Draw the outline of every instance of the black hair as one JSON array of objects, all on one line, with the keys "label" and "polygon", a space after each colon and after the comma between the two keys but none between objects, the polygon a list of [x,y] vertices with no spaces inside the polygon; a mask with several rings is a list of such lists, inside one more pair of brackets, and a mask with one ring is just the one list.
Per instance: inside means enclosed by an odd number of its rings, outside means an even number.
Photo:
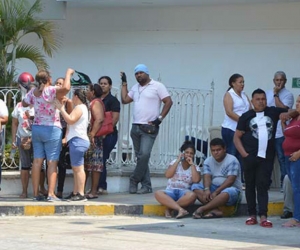
[{"label": "black hair", "polygon": [[213,139],[212,139],[210,143],[210,147],[213,146],[221,146],[223,148],[227,147],[226,146],[224,141],[222,140],[224,139],[219,138],[215,138]]},{"label": "black hair", "polygon": [[228,91],[233,87],[232,83],[236,81],[238,78],[243,77],[243,76],[237,73],[233,74],[229,79],[229,85],[230,87],[226,90]]},{"label": "black hair", "polygon": [[108,76],[103,76],[98,79],[98,84],[100,84],[100,82],[102,79],[106,79],[107,80],[109,85],[112,85],[112,79]]},{"label": "black hair", "polygon": [[193,150],[195,155],[196,151],[196,149],[194,143],[191,141],[185,141],[182,145],[179,150],[182,152],[186,150],[188,148],[194,149]]},{"label": "black hair", "polygon": [[259,88],[255,90],[252,92],[252,99],[254,95],[257,94],[262,94],[266,95],[265,91]]},{"label": "black hair", "polygon": [[80,100],[80,101],[88,107],[87,98],[86,99],[85,91],[81,89],[77,89],[75,90],[73,95],[76,95]]},{"label": "black hair", "polygon": [[94,94],[96,98],[100,98],[101,97],[103,93],[102,89],[98,83],[96,84],[91,83],[90,85],[89,83],[89,87],[90,91],[94,91]]}]

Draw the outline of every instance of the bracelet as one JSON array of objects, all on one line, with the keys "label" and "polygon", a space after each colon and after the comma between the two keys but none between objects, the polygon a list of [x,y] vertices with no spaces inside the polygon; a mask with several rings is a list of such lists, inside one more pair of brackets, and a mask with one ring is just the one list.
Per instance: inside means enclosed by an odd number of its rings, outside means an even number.
[{"label": "bracelet", "polygon": [[273,97],[279,97],[279,95],[278,94],[274,94]]},{"label": "bracelet", "polygon": [[127,86],[127,82],[122,82],[122,86]]},{"label": "bracelet", "polygon": [[210,188],[209,187],[205,187],[204,190],[205,191],[210,190]]}]

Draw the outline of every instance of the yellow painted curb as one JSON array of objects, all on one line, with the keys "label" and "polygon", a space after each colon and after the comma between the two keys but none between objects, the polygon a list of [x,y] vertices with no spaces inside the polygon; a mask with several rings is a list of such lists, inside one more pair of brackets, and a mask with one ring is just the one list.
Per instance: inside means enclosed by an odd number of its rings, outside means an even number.
[{"label": "yellow painted curb", "polygon": [[149,215],[164,216],[164,212],[166,208],[165,206],[157,205],[144,205],[143,208],[143,215]]},{"label": "yellow painted curb", "polygon": [[269,202],[268,207],[268,216],[274,216],[281,215],[283,212],[284,203],[282,202]]},{"label": "yellow painted curb", "polygon": [[84,213],[87,215],[113,215],[114,213],[114,205],[85,205],[84,208]]},{"label": "yellow painted curb", "polygon": [[55,206],[25,206],[24,209],[24,215],[29,216],[39,216],[54,215],[55,213]]},{"label": "yellow painted curb", "polygon": [[220,209],[223,213],[224,218],[225,217],[229,217],[235,215],[235,213],[236,207],[234,206],[221,206]]}]

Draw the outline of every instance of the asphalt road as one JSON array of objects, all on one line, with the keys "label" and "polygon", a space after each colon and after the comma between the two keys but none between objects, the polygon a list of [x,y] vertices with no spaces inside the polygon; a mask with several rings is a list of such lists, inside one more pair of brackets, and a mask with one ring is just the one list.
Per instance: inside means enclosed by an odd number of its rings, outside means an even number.
[{"label": "asphalt road", "polygon": [[202,219],[196,220],[189,218],[179,220],[157,217],[102,216],[100,217],[84,216],[73,216],[27,217],[23,216],[17,217],[0,217],[0,226],[1,230],[0,239],[0,249],[39,249],[37,250],[56,249],[107,249],[111,250],[118,249],[136,249],[140,250],[145,249],[186,249],[219,250],[228,249],[243,250],[256,249],[258,250],[269,249],[275,250],[280,249],[300,249],[300,228],[282,228],[281,225],[284,221],[277,217],[270,217],[274,225],[271,229],[267,228],[263,228],[258,225],[250,226],[245,226],[246,217],[226,218],[207,220]]}]

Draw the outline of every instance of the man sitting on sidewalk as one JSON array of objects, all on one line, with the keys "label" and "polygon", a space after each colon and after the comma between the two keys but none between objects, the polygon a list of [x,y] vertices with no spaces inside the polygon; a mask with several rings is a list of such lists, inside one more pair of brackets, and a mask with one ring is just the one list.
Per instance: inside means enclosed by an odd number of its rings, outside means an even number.
[{"label": "man sitting on sidewalk", "polygon": [[283,187],[284,199],[284,203],[283,214],[281,215],[281,219],[285,219],[292,218],[293,216],[294,201],[293,198],[293,191],[290,180],[287,174],[284,178],[283,181]]},{"label": "man sitting on sidewalk", "polygon": [[203,183],[193,184],[191,190],[195,192],[199,200],[203,205],[198,208],[193,214],[193,218],[197,219],[204,218],[202,219],[218,218],[222,217],[223,214],[219,207],[225,205],[231,206],[237,203],[242,189],[242,184],[240,180],[240,165],[235,156],[226,153],[226,147],[224,141],[219,138],[215,138],[210,143],[210,148],[212,156],[205,160],[203,166]]}]

